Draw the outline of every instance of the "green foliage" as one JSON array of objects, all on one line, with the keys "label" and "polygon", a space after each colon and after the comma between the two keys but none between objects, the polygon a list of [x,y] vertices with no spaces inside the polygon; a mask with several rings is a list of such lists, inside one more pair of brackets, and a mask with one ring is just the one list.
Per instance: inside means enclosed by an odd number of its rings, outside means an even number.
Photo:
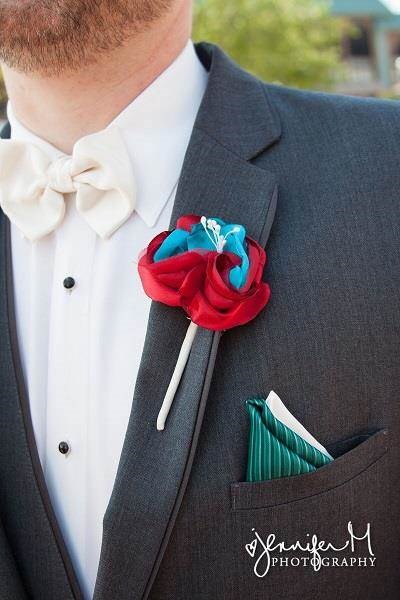
[{"label": "green foliage", "polygon": [[390,89],[381,91],[378,95],[379,98],[399,101],[400,99],[400,90],[397,86],[394,87]]},{"label": "green foliage", "polygon": [[205,40],[219,44],[230,56],[246,69],[265,80],[297,87],[324,89],[330,88],[341,75],[340,52],[340,41],[345,24],[330,14],[329,4],[323,0],[234,0],[230,2],[226,0],[198,0],[195,6],[194,33],[194,40]]}]

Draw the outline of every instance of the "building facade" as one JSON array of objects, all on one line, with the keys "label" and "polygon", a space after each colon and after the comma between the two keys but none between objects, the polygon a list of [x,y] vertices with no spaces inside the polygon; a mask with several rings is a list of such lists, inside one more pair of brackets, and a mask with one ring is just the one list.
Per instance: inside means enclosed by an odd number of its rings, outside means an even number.
[{"label": "building facade", "polygon": [[378,95],[391,91],[395,93],[400,84],[400,1],[392,0],[333,0],[332,7],[333,14],[350,20],[354,27],[354,31],[344,37],[342,42],[343,48],[343,56],[346,72],[346,80],[338,85],[338,91],[345,93],[352,93],[364,95]]}]

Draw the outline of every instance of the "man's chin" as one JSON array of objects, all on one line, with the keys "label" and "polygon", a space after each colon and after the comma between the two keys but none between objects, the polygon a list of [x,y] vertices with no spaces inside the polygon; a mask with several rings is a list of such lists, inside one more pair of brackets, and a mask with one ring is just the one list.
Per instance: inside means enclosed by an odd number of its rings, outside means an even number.
[{"label": "man's chin", "polygon": [[95,2],[88,2],[81,0],[0,0],[0,60],[9,67],[21,72],[54,75],[76,70],[95,62],[101,54],[119,47],[128,36],[132,36],[145,29],[163,15],[174,4],[175,0],[143,0],[139,2],[131,0],[99,0]]}]

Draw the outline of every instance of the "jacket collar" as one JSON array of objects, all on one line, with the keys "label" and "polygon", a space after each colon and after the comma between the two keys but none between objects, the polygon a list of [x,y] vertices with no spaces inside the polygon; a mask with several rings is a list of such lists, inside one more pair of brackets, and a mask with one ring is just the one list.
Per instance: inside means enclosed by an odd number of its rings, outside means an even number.
[{"label": "jacket collar", "polygon": [[281,124],[277,113],[271,104],[265,84],[240,68],[217,46],[206,43],[200,43],[195,46],[198,56],[209,73],[208,84],[194,126],[205,133],[227,149],[246,160],[250,160],[276,142],[281,137]]}]

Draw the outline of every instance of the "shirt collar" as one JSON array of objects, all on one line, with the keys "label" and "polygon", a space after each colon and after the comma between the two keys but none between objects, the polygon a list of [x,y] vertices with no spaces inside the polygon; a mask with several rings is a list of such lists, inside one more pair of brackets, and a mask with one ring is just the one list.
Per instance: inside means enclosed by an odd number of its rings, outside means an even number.
[{"label": "shirt collar", "polygon": [[[192,42],[189,40],[185,47],[169,67],[165,70],[107,126],[118,126],[125,141],[132,164],[137,187],[137,199],[135,210],[148,227],[154,227],[178,180],[194,123],[207,83],[207,72],[198,58]],[[30,131],[15,118],[10,101],[7,108],[7,114],[11,127],[11,138],[21,140],[38,145],[54,159],[64,154],[59,150]]]}]

